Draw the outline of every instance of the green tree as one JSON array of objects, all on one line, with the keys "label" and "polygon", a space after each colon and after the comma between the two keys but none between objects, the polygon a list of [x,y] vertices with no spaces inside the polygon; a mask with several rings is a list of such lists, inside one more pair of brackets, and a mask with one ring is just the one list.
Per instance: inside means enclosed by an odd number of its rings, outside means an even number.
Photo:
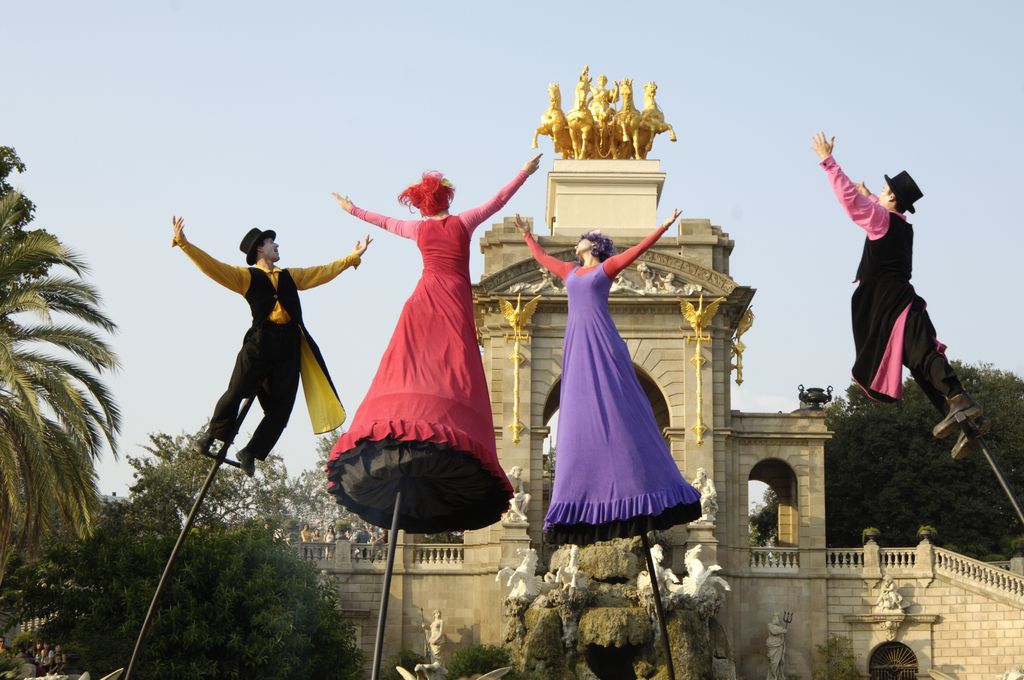
[{"label": "green tree", "polygon": [[[137,675],[140,680],[162,678],[197,680],[232,678],[262,678],[270,680],[321,678],[353,680],[361,676],[361,659],[352,624],[341,615],[333,588],[320,581],[314,568],[285,543],[273,539],[272,532],[252,523],[232,528],[213,526],[192,532],[146,640]],[[41,559],[20,569],[9,579],[22,617],[40,617],[47,620],[39,634],[79,650],[82,667],[100,675],[126,665],[154,589],[175,536],[155,532],[136,523],[129,503],[108,505],[95,532],[84,540],[50,546]]]},{"label": "green tree", "polygon": [[[884,544],[907,546],[917,544],[916,529],[924,523],[936,527],[945,546],[975,557],[1008,553],[1013,536],[1019,533],[1018,520],[981,453],[959,462],[949,456],[954,439],[934,440],[930,431],[940,416],[918,387],[909,379],[904,387],[904,399],[894,404],[873,403],[855,385],[827,409],[826,422],[835,435],[825,446],[827,539],[830,546],[859,546],[861,530],[868,526],[879,527]],[[968,391],[984,406],[994,425],[987,439],[1011,485],[1019,491],[1024,487],[1024,381],[1014,374],[985,365],[956,365],[956,371]]]},{"label": "green tree", "polygon": [[[172,436],[162,433],[150,434],[150,442],[144,449],[148,455],[126,457],[135,471],[129,510],[133,515],[133,521],[141,527],[161,533],[167,530],[176,535],[212,465],[212,460],[195,454],[191,448],[196,436],[184,434]],[[214,480],[196,519],[197,526],[236,526],[250,520],[261,519],[277,527],[289,512],[289,493],[287,471],[281,458],[274,453],[257,466],[257,474],[252,479],[233,467],[223,466]]]},{"label": "green tree", "polygon": [[300,525],[307,522],[312,526],[324,528],[332,525],[347,524],[351,526],[361,526],[362,520],[338,503],[336,497],[327,491],[327,480],[325,471],[330,451],[337,439],[337,434],[326,434],[317,439],[317,462],[313,468],[304,471],[296,478],[289,481],[288,496],[288,514]]},{"label": "green tree", "polygon": [[10,195],[17,195],[15,202],[15,217],[10,221],[0,226],[0,235],[8,233],[15,234],[19,239],[24,227],[33,220],[35,207],[31,200],[15,191],[10,183],[9,178],[12,173],[22,173],[26,172],[26,167],[12,147],[0,146],[0,198]]},{"label": "green tree", "polygon": [[79,536],[89,532],[97,505],[95,462],[106,444],[116,453],[115,437],[120,427],[120,411],[100,376],[117,368],[119,361],[103,335],[115,331],[115,324],[101,311],[99,292],[81,278],[87,268],[81,257],[63,246],[55,237],[40,230],[22,231],[26,211],[20,194],[9,191],[0,197],[0,584],[12,551],[36,552],[42,538],[60,523]]},{"label": "green tree", "polygon": [[756,546],[772,546],[778,543],[778,496],[772,488],[768,487],[763,494],[762,503],[756,505],[748,517],[749,527],[750,544]]}]

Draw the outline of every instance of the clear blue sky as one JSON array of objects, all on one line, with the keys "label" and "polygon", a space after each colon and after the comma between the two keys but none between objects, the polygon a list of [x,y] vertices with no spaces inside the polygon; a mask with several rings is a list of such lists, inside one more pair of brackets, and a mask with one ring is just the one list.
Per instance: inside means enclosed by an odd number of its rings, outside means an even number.
[{"label": "clear blue sky", "polygon": [[[457,183],[456,211],[487,199],[531,155],[530,138],[544,108],[549,81],[569,88],[585,63],[597,74],[659,82],[659,103],[681,138],[675,145],[660,137],[653,154],[668,174],[661,207],[721,225],[736,242],[730,274],[755,289],[756,324],[747,335],[746,382],[734,390],[734,407],[746,410],[792,410],[798,383],[846,388],[852,356],[848,304],[863,235],[842,214],[809,147],[810,135],[821,128],[837,136],[836,157],[851,176],[878,190],[882,174],[910,170],[925,192],[914,220],[917,235],[914,280],[952,357],[1024,373],[1015,286],[1023,222],[1018,204],[1024,111],[1024,4],[992,1],[973,8],[958,2],[503,3],[70,2],[12,1],[4,3],[5,103],[0,110],[0,144],[14,146],[30,170],[14,180],[38,205],[36,226],[47,228],[85,255],[119,329],[114,341],[125,368],[110,381],[126,416],[120,451],[136,453],[150,432],[192,432],[204,423],[225,385],[248,318],[245,301],[204,278],[170,242],[172,214],[184,215],[189,238],[222,260],[239,262],[239,238],[252,226],[278,229],[284,266],[320,264],[348,252],[369,227],[342,213],[329,195],[340,190],[365,207],[402,216],[394,196],[423,169],[441,168]],[[413,243],[379,232],[361,268],[303,296],[304,311],[350,413],[358,406],[421,265]],[[313,464],[313,440],[301,397],[279,449],[294,474]],[[542,220],[551,142],[543,138],[544,165],[506,209]],[[124,493],[132,477],[126,463],[108,458],[101,466],[102,489]],[[483,263],[474,245],[474,278]]]}]

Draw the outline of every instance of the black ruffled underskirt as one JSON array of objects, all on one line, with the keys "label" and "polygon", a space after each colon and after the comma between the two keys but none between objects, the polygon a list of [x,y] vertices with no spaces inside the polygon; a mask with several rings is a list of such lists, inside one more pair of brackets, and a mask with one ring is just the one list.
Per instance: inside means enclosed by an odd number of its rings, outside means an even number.
[{"label": "black ruffled underskirt", "polygon": [[378,441],[363,440],[339,458],[328,463],[329,491],[337,497],[338,502],[367,522],[388,529],[392,523],[396,493],[402,491],[397,528],[412,533],[427,533],[479,529],[495,523],[508,508],[509,495],[506,482],[484,469],[478,459],[471,454],[453,449],[445,444],[387,439]]},{"label": "black ruffled underskirt", "polygon": [[543,531],[545,542],[552,545],[574,544],[579,545],[587,545],[595,542],[643,535],[650,531],[664,530],[677,525],[691,522],[701,517],[700,501],[692,503],[681,503],[666,509],[657,515],[640,515],[627,519],[598,524],[581,523],[572,525],[562,524],[553,525]]}]

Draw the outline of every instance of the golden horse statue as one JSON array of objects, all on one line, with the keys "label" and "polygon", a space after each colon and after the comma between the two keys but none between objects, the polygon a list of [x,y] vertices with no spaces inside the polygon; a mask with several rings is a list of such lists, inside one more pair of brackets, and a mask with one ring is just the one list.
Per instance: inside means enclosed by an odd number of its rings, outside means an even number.
[{"label": "golden horse statue", "polygon": [[615,115],[614,122],[617,134],[613,135],[615,144],[612,150],[614,159],[644,158],[640,152],[639,134],[642,114],[636,109],[633,100],[633,80],[628,78],[616,82],[622,104],[620,110]]},{"label": "golden horse statue", "polygon": [[549,107],[542,116],[540,125],[535,131],[532,144],[533,149],[538,148],[538,135],[551,136],[555,153],[560,153],[563,159],[571,158],[573,151],[572,142],[569,131],[566,117],[562,110],[560,88],[557,82],[548,85],[549,99]]},{"label": "golden horse statue", "polygon": [[591,85],[591,100],[589,109],[594,121],[594,153],[592,157],[603,159],[611,157],[614,144],[614,119],[616,112],[613,106],[618,97],[618,87],[607,89],[608,78],[602,73],[598,78],[596,87]]},{"label": "golden horse statue", "polygon": [[639,135],[640,143],[637,148],[637,158],[645,159],[652,148],[655,135],[668,131],[670,134],[669,139],[673,142],[677,142],[677,136],[672,126],[665,122],[664,114],[656,103],[657,83],[649,82],[644,85],[644,106],[641,116]]},{"label": "golden horse statue", "polygon": [[578,160],[594,158],[593,145],[591,134],[594,128],[594,119],[588,107],[588,103],[591,87],[591,79],[589,75],[589,65],[583,71],[576,86],[574,108],[568,112],[567,117],[568,126],[573,150],[573,157]]}]

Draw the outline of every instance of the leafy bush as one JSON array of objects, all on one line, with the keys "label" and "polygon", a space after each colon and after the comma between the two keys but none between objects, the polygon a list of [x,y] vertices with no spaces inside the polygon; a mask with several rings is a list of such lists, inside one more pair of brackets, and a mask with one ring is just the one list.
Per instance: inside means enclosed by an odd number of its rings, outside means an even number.
[{"label": "leafy bush", "polygon": [[860,680],[861,676],[857,668],[851,640],[845,637],[837,635],[830,635],[825,645],[817,645],[817,650],[821,660],[813,667],[812,676],[813,680]]},{"label": "leafy bush", "polygon": [[508,651],[501,647],[489,645],[480,645],[460,649],[453,654],[451,661],[448,665],[448,678],[456,679],[476,674],[483,674],[499,668],[512,665]]},{"label": "leafy bush", "polygon": [[[252,526],[229,528],[209,526],[194,531],[178,562],[147,637],[137,674],[139,679],[211,680],[215,678],[262,678],[268,680],[305,680],[310,677],[355,680],[361,676],[362,658],[355,641],[353,625],[341,616],[334,591],[319,582],[317,571],[286,545],[274,540],[270,530]],[[129,509],[109,506],[92,538],[52,546],[40,561],[22,567],[5,586],[16,591],[20,616],[47,619],[39,635],[80,649],[82,668],[103,674],[127,664],[144,615],[175,537],[153,533],[131,522]]]}]

